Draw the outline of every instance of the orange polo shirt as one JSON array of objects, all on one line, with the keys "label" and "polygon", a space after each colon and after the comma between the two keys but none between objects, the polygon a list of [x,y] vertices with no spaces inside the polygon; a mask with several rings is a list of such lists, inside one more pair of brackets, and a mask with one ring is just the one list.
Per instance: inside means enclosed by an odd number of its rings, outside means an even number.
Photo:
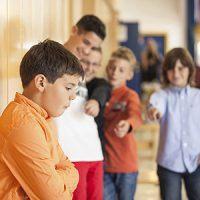
[{"label": "orange polo shirt", "polygon": [[38,105],[24,96],[17,93],[14,101],[9,104],[0,118],[0,200],[13,200],[11,199],[19,200],[23,199],[44,200],[68,200],[72,199],[72,194],[76,187],[78,182],[78,173],[74,166],[63,153],[58,143],[56,134],[53,130],[53,125],[52,120],[48,117],[47,112]]},{"label": "orange polo shirt", "polygon": [[104,114],[105,118],[105,127],[104,131],[105,137],[105,171],[113,173],[127,173],[134,172],[138,170],[138,166],[137,151],[136,142],[133,134],[128,133],[122,138],[117,137],[114,132],[114,129],[120,120],[128,120],[134,131],[134,129],[141,125],[142,121],[141,116],[141,104],[137,93],[125,86],[121,87],[116,89],[112,91],[111,97],[109,101],[106,106]]}]

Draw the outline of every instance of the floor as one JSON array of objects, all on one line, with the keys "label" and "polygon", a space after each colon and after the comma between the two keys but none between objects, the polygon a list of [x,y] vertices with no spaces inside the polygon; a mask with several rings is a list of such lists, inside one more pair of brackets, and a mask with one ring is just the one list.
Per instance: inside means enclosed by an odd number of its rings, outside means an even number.
[{"label": "floor", "polygon": [[153,162],[154,161],[148,163],[150,164],[145,163],[143,167],[144,162],[139,164],[142,165],[142,169],[139,170],[139,179],[136,192],[135,199],[136,200],[160,200],[159,195],[159,187],[156,174],[155,169],[152,169],[144,167],[144,166],[152,166]]},{"label": "floor", "polygon": [[158,186],[150,184],[139,184],[137,190],[135,198],[135,200],[160,200],[159,195]]}]

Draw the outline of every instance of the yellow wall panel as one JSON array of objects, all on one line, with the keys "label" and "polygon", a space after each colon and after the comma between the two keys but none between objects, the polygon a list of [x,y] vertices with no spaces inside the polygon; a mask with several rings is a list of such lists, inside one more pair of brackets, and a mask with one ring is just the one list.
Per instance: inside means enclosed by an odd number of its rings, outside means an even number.
[{"label": "yellow wall panel", "polygon": [[0,36],[0,75],[0,114],[5,106],[6,106],[7,102],[7,96],[8,98],[7,91],[7,80],[8,82],[7,75],[7,54],[7,36],[6,32],[7,28],[7,0],[1,0],[0,3],[0,29],[1,27]]},{"label": "yellow wall panel", "polygon": [[7,45],[8,51],[8,67],[7,65],[8,73],[8,101],[12,100],[14,96],[16,91],[22,92],[21,91],[21,85],[19,75],[19,65],[22,55],[22,27],[21,15],[22,5],[22,0],[8,0],[8,19],[7,24],[8,24],[6,32],[8,37],[8,41]]},{"label": "yellow wall panel", "polygon": [[104,42],[103,43],[102,47],[103,51],[103,59],[102,66],[99,70],[97,74],[99,77],[105,76],[105,67],[112,52],[118,47],[117,39],[117,35],[118,19],[117,21],[118,16],[117,13],[112,4],[112,1],[106,0],[82,0],[82,7],[83,11],[81,11],[85,14],[94,14],[96,15],[105,23],[107,31],[107,35]]},{"label": "yellow wall panel", "polygon": [[23,56],[31,46],[47,38],[53,39],[59,42],[64,43],[69,36],[70,24],[71,26],[69,7],[69,0],[23,0],[0,0],[0,29],[2,30],[0,33],[0,83],[0,114],[7,104],[9,102],[13,99],[16,91],[22,92],[21,83],[19,73],[19,68],[20,62]]}]

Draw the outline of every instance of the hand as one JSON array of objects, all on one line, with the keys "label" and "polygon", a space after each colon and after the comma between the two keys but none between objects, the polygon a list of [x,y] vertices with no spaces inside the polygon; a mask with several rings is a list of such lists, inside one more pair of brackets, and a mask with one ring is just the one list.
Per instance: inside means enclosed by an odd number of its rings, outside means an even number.
[{"label": "hand", "polygon": [[96,117],[99,113],[100,109],[98,101],[97,101],[93,99],[89,100],[88,100],[85,105],[85,110],[86,114],[93,116],[91,117]]},{"label": "hand", "polygon": [[158,109],[157,109],[153,107],[149,108],[147,111],[147,115],[150,120],[157,120],[161,118],[161,114]]},{"label": "hand", "polygon": [[116,129],[115,127],[114,131],[117,137],[121,138],[125,136],[128,132],[130,128],[130,123],[129,122],[125,120],[121,120],[116,126]]},{"label": "hand", "polygon": [[58,170],[60,169],[65,170],[70,167],[75,166],[70,162],[68,161],[70,160],[65,160],[55,165],[55,169]]}]

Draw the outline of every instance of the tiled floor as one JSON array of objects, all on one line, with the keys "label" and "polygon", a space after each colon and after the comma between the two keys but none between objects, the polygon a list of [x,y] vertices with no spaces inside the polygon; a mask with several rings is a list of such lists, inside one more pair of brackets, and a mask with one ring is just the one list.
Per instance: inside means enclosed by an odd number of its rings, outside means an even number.
[{"label": "tiled floor", "polygon": [[136,138],[138,145],[139,166],[139,172],[138,183],[135,198],[135,200],[160,200],[159,193],[159,188],[158,181],[156,173],[156,165],[155,161],[157,145],[158,128],[158,124],[149,124],[145,126],[144,126],[139,130],[138,130],[136,134]]},{"label": "tiled floor", "polygon": [[160,200],[159,195],[158,185],[152,184],[148,183],[150,184],[141,183],[143,184],[138,184],[137,191],[135,196],[135,200]]},{"label": "tiled floor", "polygon": [[136,193],[135,200],[159,200],[159,188],[158,181],[156,173],[156,165],[154,160],[152,159],[140,159],[138,183]]}]

